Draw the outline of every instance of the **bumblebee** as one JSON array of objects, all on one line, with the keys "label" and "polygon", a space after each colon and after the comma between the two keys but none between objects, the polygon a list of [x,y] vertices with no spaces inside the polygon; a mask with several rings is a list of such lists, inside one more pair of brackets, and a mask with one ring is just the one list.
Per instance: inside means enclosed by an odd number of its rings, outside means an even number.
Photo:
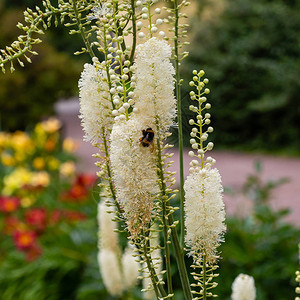
[{"label": "bumblebee", "polygon": [[154,131],[150,127],[145,130],[142,130],[142,132],[143,136],[140,138],[140,142],[143,147],[149,147],[152,143],[154,139]]}]

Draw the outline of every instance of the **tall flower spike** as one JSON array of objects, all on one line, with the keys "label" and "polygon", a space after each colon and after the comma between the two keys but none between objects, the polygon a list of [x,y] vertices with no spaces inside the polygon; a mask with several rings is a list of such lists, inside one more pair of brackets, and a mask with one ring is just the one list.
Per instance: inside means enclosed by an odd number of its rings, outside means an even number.
[{"label": "tall flower spike", "polygon": [[123,276],[126,289],[131,289],[135,287],[137,283],[138,279],[140,266],[138,261],[136,256],[135,258],[135,254],[133,246],[128,245],[124,253],[122,258]]},{"label": "tall flower spike", "polygon": [[120,266],[115,252],[114,252],[109,249],[104,249],[106,248],[99,250],[98,257],[98,261],[100,268],[103,281],[105,286],[110,294],[114,296],[121,295],[124,287],[122,275],[120,271]]},{"label": "tall flower spike", "polygon": [[108,207],[105,203],[107,201],[111,203],[113,203],[113,199],[107,199],[103,198],[101,202],[98,205],[98,212],[97,219],[98,217],[99,235],[99,248],[101,249],[106,248],[104,249],[109,249],[114,252],[118,252],[119,251],[118,240],[118,235],[116,231],[115,233],[115,229],[117,229],[117,223],[112,220],[112,219],[115,215],[114,211],[115,207],[113,206]]},{"label": "tall flower spike", "polygon": [[108,84],[101,69],[102,65],[96,62],[96,65],[85,64],[79,83],[80,113],[81,113],[80,117],[82,120],[82,126],[85,132],[85,139],[93,143],[97,143],[101,138],[103,132],[103,128],[111,128],[112,120],[112,105],[110,101]]},{"label": "tall flower spike", "polygon": [[243,274],[239,274],[235,279],[232,285],[232,292],[231,299],[234,300],[255,300],[256,298],[256,291],[253,277]]},{"label": "tall flower spike", "polygon": [[[190,110],[197,113],[196,120],[192,119],[188,122],[194,126],[190,134],[192,138],[190,142],[194,151],[189,151],[189,156],[194,157],[190,164],[190,173],[184,184],[185,196],[184,210],[185,214],[185,224],[186,230],[185,241],[190,255],[193,256],[194,264],[191,266],[202,271],[191,273],[197,282],[190,285],[193,287],[200,287],[200,291],[193,290],[192,294],[197,294],[196,299],[205,299],[216,296],[210,290],[217,286],[213,278],[219,275],[214,272],[218,267],[216,263],[218,257],[217,252],[217,248],[223,240],[224,233],[226,228],[224,223],[225,219],[225,215],[224,204],[222,198],[223,189],[219,172],[216,168],[212,169],[211,167],[215,162],[214,158],[209,157],[205,160],[203,155],[214,147],[212,142],[207,143],[208,136],[213,129],[210,125],[210,115],[207,111],[212,106],[208,103],[204,104],[207,100],[204,95],[209,93],[209,89],[204,88],[209,79],[200,80],[205,71],[198,72],[194,69],[193,74],[193,81],[190,82],[190,86],[195,86],[198,92],[190,91],[191,100],[196,101],[197,106],[190,105]],[[197,150],[196,154],[193,152]]]},{"label": "tall flower spike", "polygon": [[210,169],[210,170],[198,168],[191,174],[186,179],[184,187],[186,195],[185,207],[186,219],[186,234],[185,238],[186,244],[189,248],[191,254],[205,253],[208,261],[214,262],[216,258],[216,249],[223,240],[223,234],[226,228],[224,223],[225,217],[224,204],[222,200],[222,195],[223,189],[220,175],[217,169]]},{"label": "tall flower spike", "polygon": [[116,223],[112,219],[114,216],[113,210],[115,206],[106,207],[105,200],[112,203],[112,199],[107,199],[103,198],[101,203],[98,204],[98,213],[99,237],[99,243],[98,262],[100,270],[103,280],[105,286],[111,295],[121,295],[124,288],[123,279],[121,268],[119,260],[120,251],[118,243],[118,238],[117,234],[114,230],[116,229]]},{"label": "tall flower spike", "polygon": [[149,127],[155,128],[158,123],[161,131],[166,131],[170,125],[172,125],[176,112],[176,102],[174,96],[174,69],[170,61],[171,52],[171,48],[166,41],[160,40],[156,38],[152,38],[137,47],[137,55],[135,63],[135,67],[136,87],[134,91],[135,109]]},{"label": "tall flower spike", "polygon": [[192,255],[199,253],[201,257],[204,255],[208,262],[214,263],[216,258],[216,248],[219,246],[226,228],[224,223],[225,219],[225,212],[222,197],[223,188],[221,182],[221,177],[217,169],[210,169],[215,162],[213,158],[209,157],[204,161],[204,154],[213,148],[213,143],[210,142],[205,146],[209,134],[214,129],[210,126],[205,129],[210,123],[210,115],[207,111],[203,116],[204,111],[209,109],[211,105],[208,103],[204,104],[207,99],[203,96],[209,93],[209,89],[204,88],[209,79],[200,80],[204,74],[204,70],[199,72],[193,70],[193,81],[190,82],[190,86],[196,86],[198,92],[190,91],[191,100],[198,102],[197,106],[191,105],[190,109],[197,113],[196,122],[192,118],[189,122],[193,127],[190,135],[192,137],[190,141],[194,150],[198,150],[196,155],[193,151],[189,151],[189,155],[196,158],[191,161],[190,166],[190,174],[187,178],[184,185],[186,196],[185,206],[186,224],[186,232],[185,241]]},{"label": "tall flower spike", "polygon": [[133,237],[137,237],[138,233],[150,222],[153,208],[153,194],[159,191],[156,179],[156,164],[155,157],[148,147],[143,147],[140,142],[142,135],[142,130],[146,129],[137,119],[133,118],[126,122],[119,121],[114,124],[111,135],[111,161],[113,172],[113,177],[116,188],[118,201],[124,209],[128,228]]}]

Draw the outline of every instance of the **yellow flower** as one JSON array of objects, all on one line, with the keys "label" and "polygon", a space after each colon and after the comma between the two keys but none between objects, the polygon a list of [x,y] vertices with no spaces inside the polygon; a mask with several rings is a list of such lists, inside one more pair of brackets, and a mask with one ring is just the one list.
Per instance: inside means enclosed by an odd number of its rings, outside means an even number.
[{"label": "yellow flower", "polygon": [[53,133],[58,131],[61,127],[61,122],[57,119],[53,117],[52,117],[47,120],[40,123],[44,131],[48,133]]},{"label": "yellow flower", "polygon": [[53,157],[50,157],[48,160],[48,166],[50,170],[56,170],[58,169],[60,164],[59,160]]},{"label": "yellow flower", "polygon": [[25,151],[23,151],[19,150],[15,152],[14,157],[16,161],[16,162],[20,163],[25,161],[26,159],[26,155]]},{"label": "yellow flower", "polygon": [[27,207],[32,206],[30,205],[34,204],[35,200],[36,200],[35,198],[31,196],[26,196],[28,197],[23,197],[20,202],[22,207],[26,208]]},{"label": "yellow flower", "polygon": [[4,186],[3,191],[2,191],[4,195],[12,195],[14,191],[19,189],[23,186],[30,183],[32,178],[32,173],[28,170],[24,168],[17,168],[11,173],[5,176],[3,180]]},{"label": "yellow flower", "polygon": [[41,172],[36,172],[32,174],[32,179],[30,183],[34,186],[42,186],[44,187],[49,185],[50,179],[49,174],[45,171],[39,171]]},{"label": "yellow flower", "polygon": [[24,151],[27,147],[31,146],[31,140],[29,136],[24,132],[20,131],[16,131],[16,132],[12,134],[11,138],[11,142],[12,146],[15,150],[19,150],[21,149]]},{"label": "yellow flower", "polygon": [[33,161],[33,164],[34,168],[40,170],[45,168],[45,162],[44,158],[40,157],[36,157]]},{"label": "yellow flower", "polygon": [[64,138],[63,145],[63,149],[64,151],[72,153],[73,152],[77,149],[77,146],[74,140],[70,138],[66,138],[65,140]]},{"label": "yellow flower", "polygon": [[75,172],[75,163],[70,161],[68,162],[64,162],[66,163],[61,164],[60,169],[60,174],[63,176],[67,176],[65,177],[73,175]]},{"label": "yellow flower", "polygon": [[1,160],[3,165],[8,166],[13,166],[15,163],[15,161],[13,157],[9,154],[5,152],[4,152],[2,153],[1,154]]}]

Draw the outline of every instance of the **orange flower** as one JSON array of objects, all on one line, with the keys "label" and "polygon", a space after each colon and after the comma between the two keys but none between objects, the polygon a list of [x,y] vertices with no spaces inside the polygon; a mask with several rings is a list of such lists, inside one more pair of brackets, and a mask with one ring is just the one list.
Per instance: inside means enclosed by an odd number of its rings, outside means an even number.
[{"label": "orange flower", "polygon": [[0,197],[0,211],[8,213],[13,212],[17,210],[20,204],[20,202],[18,198],[16,197],[12,197],[6,196],[4,197]]},{"label": "orange flower", "polygon": [[13,237],[16,247],[20,250],[24,250],[28,249],[33,246],[36,239],[36,235],[35,232],[29,230],[23,229],[25,230],[18,230],[14,233]]},{"label": "orange flower", "polygon": [[54,150],[56,145],[56,141],[50,138],[48,139],[47,140],[45,144],[45,149],[50,152]]}]

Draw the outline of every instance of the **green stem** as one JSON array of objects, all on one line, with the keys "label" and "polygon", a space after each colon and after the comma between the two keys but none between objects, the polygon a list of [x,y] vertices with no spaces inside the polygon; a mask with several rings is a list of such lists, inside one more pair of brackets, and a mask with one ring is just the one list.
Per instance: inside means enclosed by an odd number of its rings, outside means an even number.
[{"label": "green stem", "polygon": [[[103,29],[104,43],[104,47],[105,65],[106,73],[109,87],[109,91],[112,87],[110,76],[109,70],[110,68],[108,61],[107,54],[108,56],[108,44],[106,36],[106,30],[104,26]],[[113,101],[113,97],[111,93],[109,93],[110,97],[110,99],[113,109],[115,109],[115,105]]]},{"label": "green stem", "polygon": [[142,244],[143,242],[142,248],[140,243],[135,243],[137,247],[143,254],[144,255],[148,270],[149,270],[150,276],[152,283],[157,299],[160,299],[160,295],[162,297],[166,297],[167,295],[164,289],[159,281],[159,279],[157,275],[151,259],[151,256],[148,250],[150,247],[149,231],[147,232],[142,232],[141,235],[147,237],[143,239]]},{"label": "green stem", "polygon": [[174,221],[173,216],[169,214],[168,222],[169,220],[169,225],[173,227],[171,227],[171,234],[174,247],[176,260],[179,272],[181,282],[183,289],[185,300],[192,300],[193,297],[192,297],[189,280],[187,271],[184,259],[185,254],[182,248],[181,248],[177,233],[176,228],[171,225],[173,225]]},{"label": "green stem", "polygon": [[76,2],[77,4],[77,0],[73,0],[73,9],[74,11],[77,24],[78,27],[81,35],[86,47],[88,53],[90,54],[91,58],[95,57],[95,54],[91,47],[91,46],[85,33],[85,29],[83,25],[81,23],[78,12]]},{"label": "green stem", "polygon": [[122,214],[120,206],[117,200],[114,188],[112,181],[112,175],[110,167],[109,158],[109,153],[108,149],[106,136],[104,126],[102,129],[103,145],[104,143],[105,156],[107,172],[109,184],[112,195],[112,197],[119,213]]},{"label": "green stem", "polygon": [[175,25],[174,52],[176,76],[175,88],[177,103],[178,135],[179,150],[180,180],[179,192],[180,200],[180,209],[181,215],[180,222],[181,226],[180,235],[180,243],[182,248],[184,248],[184,239],[185,225],[184,202],[184,177],[183,154],[183,135],[182,122],[181,99],[180,81],[179,60],[178,40],[179,34],[178,30],[179,16],[178,0],[174,0]]},{"label": "green stem", "polygon": [[206,254],[204,254],[203,257],[203,299],[205,300],[207,299],[207,295],[206,280]]},{"label": "green stem", "polygon": [[[168,291],[169,295],[173,294],[172,279],[171,270],[170,253],[168,239],[169,239],[168,234],[168,226],[167,222],[169,211],[167,207],[167,203],[168,196],[166,191],[166,187],[163,169],[162,160],[162,151],[161,147],[159,130],[159,126],[157,125],[158,138],[157,139],[158,164],[159,174],[161,185],[161,193],[163,220],[163,225],[164,243],[165,255],[166,267],[167,275]],[[173,300],[173,297],[168,298]]]},{"label": "green stem", "polygon": [[132,64],[134,56],[136,45],[136,40],[137,36],[136,31],[136,24],[135,7],[135,1],[133,0],[131,0],[132,17],[132,33],[133,39],[131,52],[130,59],[131,64]]}]

